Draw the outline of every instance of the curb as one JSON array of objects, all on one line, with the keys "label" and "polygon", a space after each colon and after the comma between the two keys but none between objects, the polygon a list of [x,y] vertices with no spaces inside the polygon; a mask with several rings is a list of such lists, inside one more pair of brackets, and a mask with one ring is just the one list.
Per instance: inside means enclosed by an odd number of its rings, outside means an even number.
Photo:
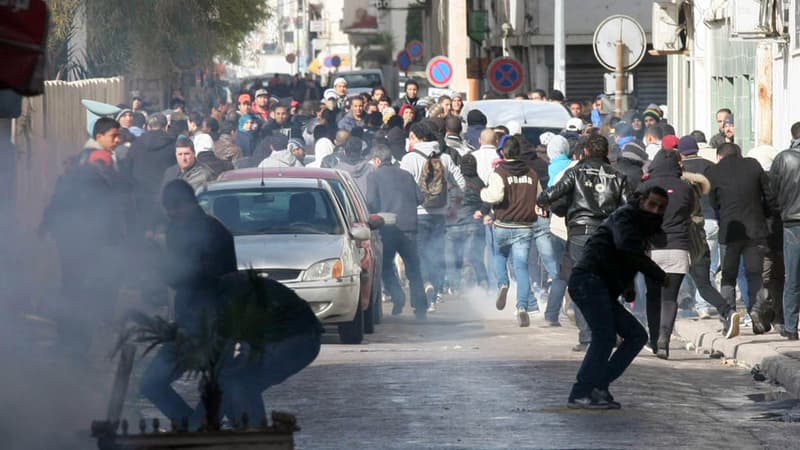
[{"label": "curb", "polygon": [[749,329],[743,329],[738,337],[731,339],[725,339],[716,329],[719,323],[715,320],[704,321],[685,319],[676,320],[674,334],[694,344],[698,351],[718,351],[724,354],[726,358],[733,359],[749,368],[758,364],[762,372],[769,378],[776,381],[786,389],[794,398],[800,398],[800,343],[788,341],[773,332],[755,337]]}]

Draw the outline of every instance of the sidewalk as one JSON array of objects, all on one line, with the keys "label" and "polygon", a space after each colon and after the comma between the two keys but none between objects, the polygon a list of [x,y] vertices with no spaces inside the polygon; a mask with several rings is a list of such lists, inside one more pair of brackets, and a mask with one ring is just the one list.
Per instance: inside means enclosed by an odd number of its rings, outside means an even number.
[{"label": "sidewalk", "polygon": [[732,339],[725,339],[719,331],[721,327],[719,321],[715,318],[709,320],[687,319],[678,319],[675,326],[674,334],[692,343],[697,347],[697,351],[707,352],[718,351],[724,354],[724,358],[733,359],[749,368],[759,364],[762,373],[770,379],[777,381],[790,393],[800,399],[800,341],[789,341],[781,337],[775,331],[759,336],[753,335],[751,328],[740,328],[740,335]]}]

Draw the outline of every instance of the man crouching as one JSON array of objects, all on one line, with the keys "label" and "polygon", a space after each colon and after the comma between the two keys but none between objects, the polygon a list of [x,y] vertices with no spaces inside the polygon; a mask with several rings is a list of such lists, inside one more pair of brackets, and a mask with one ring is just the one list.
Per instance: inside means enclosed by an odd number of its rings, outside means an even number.
[{"label": "man crouching", "polygon": [[[568,400],[568,407],[582,409],[618,409],[622,406],[614,401],[609,391],[609,385],[625,371],[647,341],[647,331],[618,301],[619,295],[624,295],[628,301],[633,301],[635,294],[633,286],[634,277],[638,271],[666,286],[667,281],[666,274],[646,254],[648,240],[660,234],[662,218],[668,202],[668,193],[661,188],[654,186],[641,193],[637,193],[630,202],[617,210],[597,229],[587,242],[583,256],[573,269],[568,286],[573,301],[583,314],[591,330],[592,340],[579,371]],[[617,335],[623,339],[612,356]]]}]

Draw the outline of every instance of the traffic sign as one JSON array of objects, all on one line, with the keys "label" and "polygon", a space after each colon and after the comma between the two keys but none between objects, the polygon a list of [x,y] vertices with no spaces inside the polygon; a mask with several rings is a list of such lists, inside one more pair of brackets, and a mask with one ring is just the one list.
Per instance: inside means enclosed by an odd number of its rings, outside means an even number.
[{"label": "traffic sign", "polygon": [[424,45],[419,41],[415,40],[408,43],[406,49],[413,60],[418,60],[423,57],[424,49]]},{"label": "traffic sign", "polygon": [[452,64],[446,56],[436,56],[430,60],[427,66],[426,71],[427,78],[431,85],[438,87],[445,87],[449,84],[453,77],[453,68]]},{"label": "traffic sign", "polygon": [[294,53],[290,53],[285,56],[286,63],[293,64],[296,60],[296,56]]},{"label": "traffic sign", "polygon": [[339,67],[341,63],[341,58],[337,55],[335,55],[331,57],[331,63],[333,67]]},{"label": "traffic sign", "polygon": [[402,50],[396,55],[396,60],[398,67],[400,71],[408,71],[411,65],[412,61],[412,57],[407,50]]},{"label": "traffic sign", "polygon": [[323,61],[324,66],[330,68],[334,67],[332,63],[332,57],[330,56],[326,56]]},{"label": "traffic sign", "polygon": [[647,43],[645,32],[639,23],[634,19],[625,15],[612,15],[603,20],[596,29],[593,38],[593,47],[596,58],[606,68],[613,71],[617,69],[617,41],[622,41],[625,47],[623,52],[622,71],[629,71],[636,67],[643,59]]},{"label": "traffic sign", "polygon": [[489,82],[493,89],[501,93],[511,93],[518,89],[523,84],[524,72],[522,66],[516,59],[508,57],[502,57],[496,59],[490,63],[488,68]]}]

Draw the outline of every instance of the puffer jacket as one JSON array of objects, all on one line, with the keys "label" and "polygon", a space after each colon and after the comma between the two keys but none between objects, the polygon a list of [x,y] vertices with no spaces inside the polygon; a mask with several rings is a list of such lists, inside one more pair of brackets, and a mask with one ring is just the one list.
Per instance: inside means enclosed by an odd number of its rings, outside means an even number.
[{"label": "puffer jacket", "polygon": [[650,177],[638,186],[637,191],[642,192],[653,186],[658,186],[667,191],[669,200],[663,219],[662,229],[666,235],[666,245],[657,248],[689,250],[689,224],[696,205],[695,192],[687,181],[682,180],[683,174],[676,151],[660,150],[656,155],[650,166]]},{"label": "puffer jacket", "polygon": [[625,175],[614,168],[606,158],[589,157],[565,171],[561,179],[554,185],[546,189],[538,198],[537,203],[543,208],[547,208],[553,203],[562,198],[566,198],[568,203],[566,217],[569,234],[589,234],[629,198],[631,193]]},{"label": "puffer jacket", "polygon": [[770,185],[777,200],[778,206],[781,212],[781,218],[785,227],[790,227],[800,225],[800,178],[797,177],[800,172],[800,138],[793,141],[790,148],[779,153],[775,158],[773,162],[769,173]]}]

